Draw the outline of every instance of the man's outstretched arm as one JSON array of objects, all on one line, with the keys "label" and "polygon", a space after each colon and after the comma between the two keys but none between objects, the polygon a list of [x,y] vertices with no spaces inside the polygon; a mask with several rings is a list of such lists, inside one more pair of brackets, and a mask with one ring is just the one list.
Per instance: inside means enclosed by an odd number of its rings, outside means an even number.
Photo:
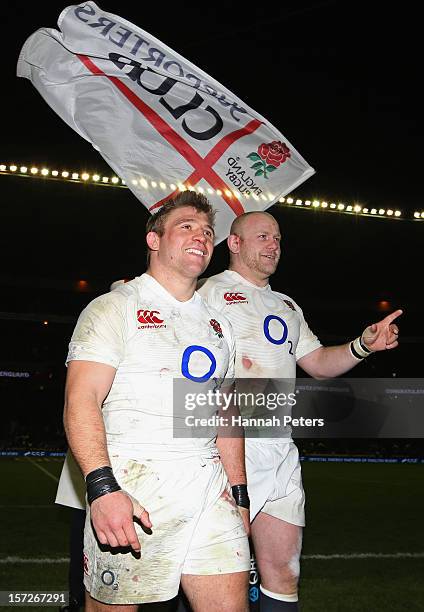
[{"label": "man's outstretched arm", "polygon": [[327,378],[339,376],[350,370],[369,354],[373,352],[392,349],[398,346],[398,338],[399,330],[394,320],[402,314],[402,310],[397,310],[382,320],[367,327],[360,337],[351,342],[339,346],[321,347],[299,359],[297,364],[308,374],[316,378]]}]

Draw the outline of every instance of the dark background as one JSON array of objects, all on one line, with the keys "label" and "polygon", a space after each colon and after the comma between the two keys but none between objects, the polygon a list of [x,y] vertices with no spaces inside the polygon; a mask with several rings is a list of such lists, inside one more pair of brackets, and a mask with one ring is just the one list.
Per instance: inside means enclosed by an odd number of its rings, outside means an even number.
[{"label": "dark background", "polygon": [[[357,217],[331,212],[272,207],[283,232],[283,256],[272,286],[298,300],[311,327],[325,343],[344,342],[358,335],[366,325],[400,306],[406,311],[399,321],[403,342],[398,350],[374,356],[351,373],[362,376],[421,376],[421,358],[424,340],[421,330],[422,222],[412,220],[414,210],[424,210],[421,195],[421,141],[418,130],[419,83],[422,79],[419,22],[409,3],[351,2],[242,3],[238,2],[189,3],[114,3],[100,2],[102,9],[114,12],[145,29],[210,74],[274,124],[316,170],[316,174],[295,192],[298,197],[403,210],[402,220]],[[83,306],[117,279],[136,276],[145,270],[144,227],[148,213],[128,190],[0,175],[1,268],[0,273],[0,370],[31,370],[28,382],[0,378],[2,403],[10,411],[26,413],[27,404],[45,407],[46,427],[61,403],[64,355],[75,318]],[[14,77],[17,57],[24,40],[39,27],[56,27],[57,16],[68,3],[54,2],[31,4],[3,2],[1,36],[2,72],[0,165],[13,163],[113,175],[97,153],[55,115],[28,81]],[[225,245],[218,247],[209,273],[221,272],[226,262]]]}]

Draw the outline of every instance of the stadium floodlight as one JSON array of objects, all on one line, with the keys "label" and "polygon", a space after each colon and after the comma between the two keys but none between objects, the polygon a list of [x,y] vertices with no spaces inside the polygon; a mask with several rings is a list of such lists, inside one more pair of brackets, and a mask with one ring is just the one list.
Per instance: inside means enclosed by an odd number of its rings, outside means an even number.
[{"label": "stadium floodlight", "polygon": [[[40,168],[35,166],[29,167],[13,163],[8,165],[0,163],[0,172],[25,174],[40,175],[47,178],[51,177],[55,178],[59,176],[64,179],[71,179],[75,181],[87,181],[91,178],[94,183],[101,182],[105,184],[111,183],[115,186],[127,186],[126,181],[116,176],[111,177],[101,176],[97,174],[92,175],[86,172],[81,173],[65,171],[50,170],[44,167]],[[317,200],[304,200],[288,196],[277,198],[280,204],[302,206],[343,211],[349,213],[353,212],[376,216],[401,218],[403,214],[401,210],[378,208],[370,208],[354,203],[347,205],[341,202],[337,203]],[[173,193],[178,190],[182,192],[188,190],[193,192],[213,194],[230,198],[245,199],[253,198],[257,202],[261,200],[265,202],[275,202],[275,195],[269,192],[258,194],[246,191],[242,193],[235,189],[226,188],[222,190],[209,187],[194,186],[187,184],[186,186],[182,183],[175,184],[171,183],[169,186]],[[167,191],[168,185],[163,181],[158,181],[142,178],[138,180],[132,179],[131,184],[135,186],[140,185],[145,189],[154,188],[159,188],[163,191]],[[424,211],[416,211],[412,214],[414,219],[424,219]]]}]

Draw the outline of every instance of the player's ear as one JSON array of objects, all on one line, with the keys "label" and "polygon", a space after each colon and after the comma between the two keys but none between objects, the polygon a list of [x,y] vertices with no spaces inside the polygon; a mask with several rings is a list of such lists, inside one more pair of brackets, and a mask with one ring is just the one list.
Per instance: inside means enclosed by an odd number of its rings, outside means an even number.
[{"label": "player's ear", "polygon": [[146,241],[148,246],[151,251],[157,251],[159,250],[160,238],[158,234],[155,232],[151,231],[147,233],[146,237]]},{"label": "player's ear", "polygon": [[227,244],[229,249],[231,253],[235,254],[239,252],[240,248],[240,238],[238,235],[234,234],[230,234],[228,238],[227,239]]}]

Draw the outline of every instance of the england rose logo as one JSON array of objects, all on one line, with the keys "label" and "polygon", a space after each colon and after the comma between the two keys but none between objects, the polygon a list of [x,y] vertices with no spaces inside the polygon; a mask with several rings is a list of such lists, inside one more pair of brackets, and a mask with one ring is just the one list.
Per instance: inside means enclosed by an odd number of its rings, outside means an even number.
[{"label": "england rose logo", "polygon": [[256,163],[250,167],[255,170],[255,176],[264,176],[265,179],[269,178],[266,174],[275,170],[291,156],[290,151],[286,144],[279,141],[273,141],[270,143],[263,143],[258,147],[257,152],[250,153],[247,157]]},{"label": "england rose logo", "polygon": [[210,324],[214,330],[218,337],[222,338],[223,336],[222,329],[218,321],[214,319],[210,319]]}]

